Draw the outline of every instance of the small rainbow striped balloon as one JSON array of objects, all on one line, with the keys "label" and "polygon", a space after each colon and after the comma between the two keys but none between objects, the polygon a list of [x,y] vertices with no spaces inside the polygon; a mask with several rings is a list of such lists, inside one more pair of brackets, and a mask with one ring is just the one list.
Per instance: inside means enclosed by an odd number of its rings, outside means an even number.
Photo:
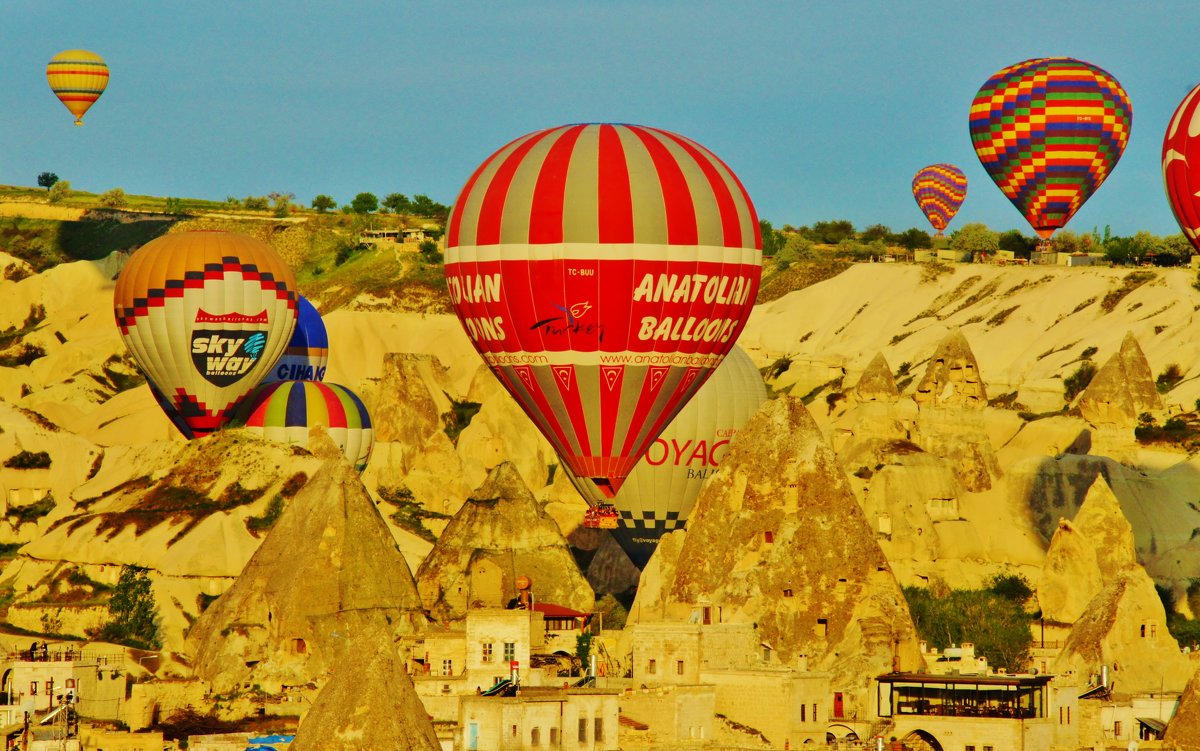
[{"label": "small rainbow striped balloon", "polygon": [[234,421],[243,424],[251,432],[267,439],[307,448],[310,426],[324,426],[334,441],[359,472],[363,471],[369,461],[374,441],[374,434],[370,415],[359,397],[344,386],[314,381],[281,381],[260,386],[248,397]]},{"label": "small rainbow striped balloon", "polygon": [[969,126],[972,141],[981,163],[998,186],[1042,238],[1048,240],[1055,230],[1065,225],[1108,176],[1121,157],[1129,138],[1133,112],[1127,93],[1110,73],[1089,63],[1070,58],[1041,58],[1028,60],[1003,69],[988,79],[977,93],[971,105]]},{"label": "small rainbow striped balloon", "polygon": [[926,166],[918,171],[912,180],[912,193],[918,205],[939,236],[957,212],[965,199],[967,187],[967,178],[961,169],[954,165],[945,163]]},{"label": "small rainbow striped balloon", "polygon": [[81,126],[83,116],[105,90],[109,79],[109,69],[103,58],[93,52],[77,49],[62,51],[54,56],[47,65],[46,75],[51,90],[75,117],[75,125]]}]

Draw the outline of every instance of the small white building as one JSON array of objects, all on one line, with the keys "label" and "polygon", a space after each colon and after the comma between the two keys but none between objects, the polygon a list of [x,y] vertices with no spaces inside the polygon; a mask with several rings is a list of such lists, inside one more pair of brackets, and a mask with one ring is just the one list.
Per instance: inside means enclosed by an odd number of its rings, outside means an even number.
[{"label": "small white building", "polygon": [[461,698],[459,709],[459,737],[455,745],[456,751],[529,751],[546,748],[564,751],[611,751],[619,748],[619,692],[599,689],[524,688],[515,696],[469,696]]}]

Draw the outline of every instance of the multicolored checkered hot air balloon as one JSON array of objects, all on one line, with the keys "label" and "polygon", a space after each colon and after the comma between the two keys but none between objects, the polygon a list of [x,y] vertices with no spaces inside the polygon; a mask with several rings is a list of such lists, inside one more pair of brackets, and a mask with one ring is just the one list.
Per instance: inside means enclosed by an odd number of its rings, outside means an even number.
[{"label": "multicolored checkered hot air balloon", "polygon": [[1196,85],[1184,98],[1170,120],[1164,139],[1162,151],[1162,169],[1165,189],[1173,212],[1184,234],[1200,253],[1200,85]]},{"label": "multicolored checkered hot air balloon", "polygon": [[188,438],[202,437],[220,428],[231,418],[245,395],[261,381],[283,352],[295,326],[297,293],[292,272],[268,244],[251,237],[234,232],[193,231],[168,234],[150,241],[133,254],[120,273],[114,291],[115,317],[123,341],[148,378],[155,398],[178,429]]},{"label": "multicolored checkered hot air balloon", "polygon": [[480,354],[577,476],[588,479],[593,503],[613,497],[645,450],[733,348],[756,298],[761,269],[761,236],[753,204],[733,172],[707,149],[682,136],[650,127],[608,124],[578,124],[547,129],[520,137],[490,156],[469,179],[455,203],[447,226],[445,269],[450,296],[466,332]]},{"label": "multicolored checkered hot air balloon", "polygon": [[945,163],[926,166],[917,172],[912,181],[912,193],[920,209],[940,236],[959,209],[966,197],[967,179],[963,171],[954,165]]},{"label": "multicolored checkered hot air balloon", "polygon": [[47,66],[46,75],[51,90],[75,117],[75,125],[81,126],[83,116],[105,90],[109,79],[109,69],[103,58],[96,54],[85,50],[74,49],[60,52],[51,59]]},{"label": "multicolored checkered hot air balloon", "polygon": [[1132,109],[1126,92],[1109,73],[1091,64],[1070,58],[1036,58],[1005,68],[989,78],[976,95],[970,110],[970,131],[973,145],[985,169],[1043,240],[1065,224],[1105,180],[1122,155],[1130,135]]},{"label": "multicolored checkered hot air balloon", "polygon": [[350,390],[340,385],[313,381],[282,381],[264,385],[252,392],[237,413],[234,423],[244,425],[250,432],[270,440],[307,448],[310,427],[321,425],[360,473],[366,468],[373,448],[374,434],[370,415],[360,398]]}]

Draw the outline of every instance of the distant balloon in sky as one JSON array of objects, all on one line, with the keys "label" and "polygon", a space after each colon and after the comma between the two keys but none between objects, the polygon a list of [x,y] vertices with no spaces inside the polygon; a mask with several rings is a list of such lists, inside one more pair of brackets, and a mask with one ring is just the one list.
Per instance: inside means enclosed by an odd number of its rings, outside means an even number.
[{"label": "distant balloon in sky", "polygon": [[361,399],[350,390],[340,385],[311,381],[283,381],[263,385],[251,393],[238,411],[235,422],[242,424],[251,432],[267,439],[307,448],[310,427],[321,425],[360,473],[366,468],[373,448],[374,434],[371,418]]},{"label": "distant balloon in sky", "polygon": [[708,150],[687,138],[655,128],[614,124],[577,124],[547,129],[520,137],[493,154],[470,177],[454,205],[446,231],[446,274],[451,300],[473,345],[578,477],[587,478],[592,502],[614,497],[640,456],[719,364],[736,341],[756,299],[761,267],[761,235],[752,202],[733,172]]},{"label": "distant balloon in sky", "polygon": [[85,50],[73,49],[61,52],[54,56],[47,65],[46,75],[51,90],[75,117],[75,125],[83,126],[82,117],[104,92],[109,80],[109,68],[101,56]]},{"label": "distant balloon in sky", "polygon": [[263,384],[286,380],[324,380],[329,352],[327,331],[319,312],[305,297],[299,295],[297,322],[291,338],[282,356],[263,380]]},{"label": "distant balloon in sky", "polygon": [[1071,58],[1036,58],[1019,63],[995,73],[976,94],[970,110],[970,131],[973,145],[986,171],[1043,240],[1065,225],[1105,180],[1122,155],[1131,133],[1132,107],[1125,91],[1109,73],[1091,64]]},{"label": "distant balloon in sky", "polygon": [[920,209],[940,236],[959,209],[966,197],[967,179],[963,171],[954,165],[945,163],[926,166],[917,172],[912,181],[912,193]]},{"label": "distant balloon in sky", "polygon": [[[749,357],[740,347],[734,347],[711,377],[652,444],[612,501],[619,515],[618,526],[610,532],[639,569],[646,565],[663,535],[684,527],[704,482],[718,470],[733,437],[768,397],[762,376]],[[579,489],[581,481],[568,471],[568,476]]]},{"label": "distant balloon in sky", "polygon": [[260,382],[282,354],[295,326],[297,295],[293,273],[269,245],[239,233],[196,231],[167,234],[150,241],[133,254],[118,277],[114,294],[115,316],[123,341],[149,379],[156,398],[176,427],[188,438],[201,437],[218,429],[232,416],[243,397]]},{"label": "distant balloon in sky", "polygon": [[1162,150],[1162,167],[1165,190],[1176,219],[1188,240],[1200,253],[1200,84],[1185,96],[1170,120],[1164,138]]}]

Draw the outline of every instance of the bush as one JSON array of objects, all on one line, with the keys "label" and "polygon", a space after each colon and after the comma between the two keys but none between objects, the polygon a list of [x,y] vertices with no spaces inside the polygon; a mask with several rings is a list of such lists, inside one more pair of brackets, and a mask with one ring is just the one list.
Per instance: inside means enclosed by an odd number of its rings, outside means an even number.
[{"label": "bush", "polygon": [[245,525],[248,531],[257,536],[261,532],[265,532],[271,528],[281,515],[284,508],[284,498],[280,495],[275,495],[268,504],[268,507],[262,516],[251,516],[245,520]]},{"label": "bush", "polygon": [[1064,396],[1069,403],[1088,386],[1096,373],[1096,366],[1089,360],[1084,360],[1079,366],[1073,374],[1064,379]]},{"label": "bush", "polygon": [[1183,374],[1179,365],[1175,363],[1171,363],[1160,373],[1156,379],[1156,388],[1159,393],[1167,393],[1183,380]]},{"label": "bush", "polygon": [[52,204],[56,204],[70,197],[72,192],[70,182],[66,180],[62,180],[54,183],[48,190],[48,201]]},{"label": "bush", "polygon": [[4,466],[13,469],[40,469],[50,467],[51,463],[50,455],[46,451],[36,452],[32,452],[24,450],[11,457],[5,462]]},{"label": "bush", "polygon": [[117,187],[109,190],[99,196],[98,201],[103,206],[111,208],[120,208],[127,205],[127,200],[125,192],[122,188]]}]

